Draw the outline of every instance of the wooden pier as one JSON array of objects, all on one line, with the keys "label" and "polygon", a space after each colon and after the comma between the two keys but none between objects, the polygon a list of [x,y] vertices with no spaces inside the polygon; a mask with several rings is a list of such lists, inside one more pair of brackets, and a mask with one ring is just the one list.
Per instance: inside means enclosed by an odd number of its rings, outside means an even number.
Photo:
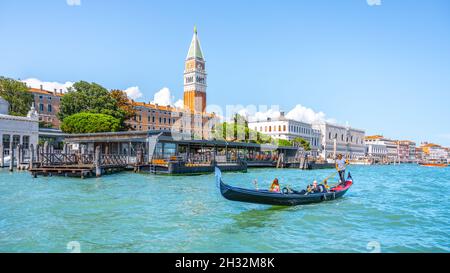
[{"label": "wooden pier", "polygon": [[124,170],[129,167],[129,159],[126,155],[110,154],[108,153],[102,154],[100,146],[97,146],[94,154],[90,154],[83,151],[70,152],[66,145],[62,152],[54,151],[46,142],[43,147],[37,145],[35,150],[31,146],[30,151],[31,155],[29,163],[29,170],[34,178],[39,175],[46,176],[51,176],[55,175],[59,176],[78,177],[84,178],[89,177],[99,177],[104,174],[117,172]]}]

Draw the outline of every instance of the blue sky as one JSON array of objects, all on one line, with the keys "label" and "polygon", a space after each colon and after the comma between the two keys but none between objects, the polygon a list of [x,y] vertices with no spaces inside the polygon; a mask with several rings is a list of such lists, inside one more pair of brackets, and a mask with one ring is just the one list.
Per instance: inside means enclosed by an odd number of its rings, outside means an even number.
[{"label": "blue sky", "polygon": [[137,85],[148,102],[162,87],[168,87],[177,100],[182,97],[184,60],[192,37],[192,27],[197,25],[208,69],[208,103],[224,106],[228,104],[279,105],[286,113],[298,104],[326,113],[327,117],[366,130],[368,134],[383,134],[388,137],[421,141],[431,141],[450,146],[450,1],[381,0],[379,5],[368,5],[367,0],[255,1],[133,1],[81,0],[80,5],[68,5],[66,0],[31,1],[17,0],[1,0],[0,5],[0,75],[22,79],[31,78],[60,82],[84,80],[100,83],[108,88],[126,88]]}]

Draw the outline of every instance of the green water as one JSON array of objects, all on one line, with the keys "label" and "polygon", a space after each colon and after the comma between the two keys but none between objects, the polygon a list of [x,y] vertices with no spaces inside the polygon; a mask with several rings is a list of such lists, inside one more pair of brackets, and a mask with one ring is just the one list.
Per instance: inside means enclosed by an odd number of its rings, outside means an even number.
[{"label": "green water", "polygon": [[[55,177],[33,179],[29,173],[0,170],[0,252],[68,252],[68,245],[79,244],[81,252],[368,252],[372,250],[384,252],[450,252],[450,169],[426,168],[413,165],[395,166],[354,166],[350,168],[356,184],[342,199],[320,204],[288,208],[231,202],[222,198],[215,184],[213,175],[182,177],[155,176],[144,174],[124,173],[87,180]],[[271,179],[278,176],[282,185],[289,184],[298,188],[304,187],[308,182],[328,176],[332,170],[303,171],[297,170],[254,169],[246,173],[223,173],[224,180],[229,184],[253,188],[252,180],[258,177],[260,187],[268,187]]]}]

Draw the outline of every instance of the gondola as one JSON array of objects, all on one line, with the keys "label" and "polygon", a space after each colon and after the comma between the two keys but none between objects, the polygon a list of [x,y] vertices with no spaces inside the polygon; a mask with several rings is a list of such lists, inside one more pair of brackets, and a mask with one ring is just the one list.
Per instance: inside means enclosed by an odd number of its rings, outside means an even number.
[{"label": "gondola", "polygon": [[253,190],[235,187],[225,184],[222,179],[220,170],[216,167],[216,179],[222,196],[231,201],[280,206],[293,206],[310,204],[323,202],[326,201],[331,201],[342,197],[350,188],[353,184],[353,180],[350,173],[349,174],[346,182],[330,189],[330,191],[325,193],[312,193],[308,194],[292,193],[276,193],[265,190]]}]

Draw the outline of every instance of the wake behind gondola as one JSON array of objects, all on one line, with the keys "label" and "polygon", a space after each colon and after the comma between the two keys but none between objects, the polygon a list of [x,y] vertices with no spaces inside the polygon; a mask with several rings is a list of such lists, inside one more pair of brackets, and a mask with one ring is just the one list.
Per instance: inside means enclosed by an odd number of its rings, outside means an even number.
[{"label": "wake behind gondola", "polygon": [[220,170],[216,167],[216,178],[218,186],[223,197],[231,201],[270,205],[285,206],[293,206],[310,204],[323,202],[326,201],[331,201],[342,197],[350,188],[353,184],[353,180],[350,174],[349,175],[346,182],[342,184],[332,188],[328,192],[322,193],[311,193],[307,194],[291,193],[283,193],[271,192],[267,190],[254,190],[235,187],[229,185],[223,182]]}]

